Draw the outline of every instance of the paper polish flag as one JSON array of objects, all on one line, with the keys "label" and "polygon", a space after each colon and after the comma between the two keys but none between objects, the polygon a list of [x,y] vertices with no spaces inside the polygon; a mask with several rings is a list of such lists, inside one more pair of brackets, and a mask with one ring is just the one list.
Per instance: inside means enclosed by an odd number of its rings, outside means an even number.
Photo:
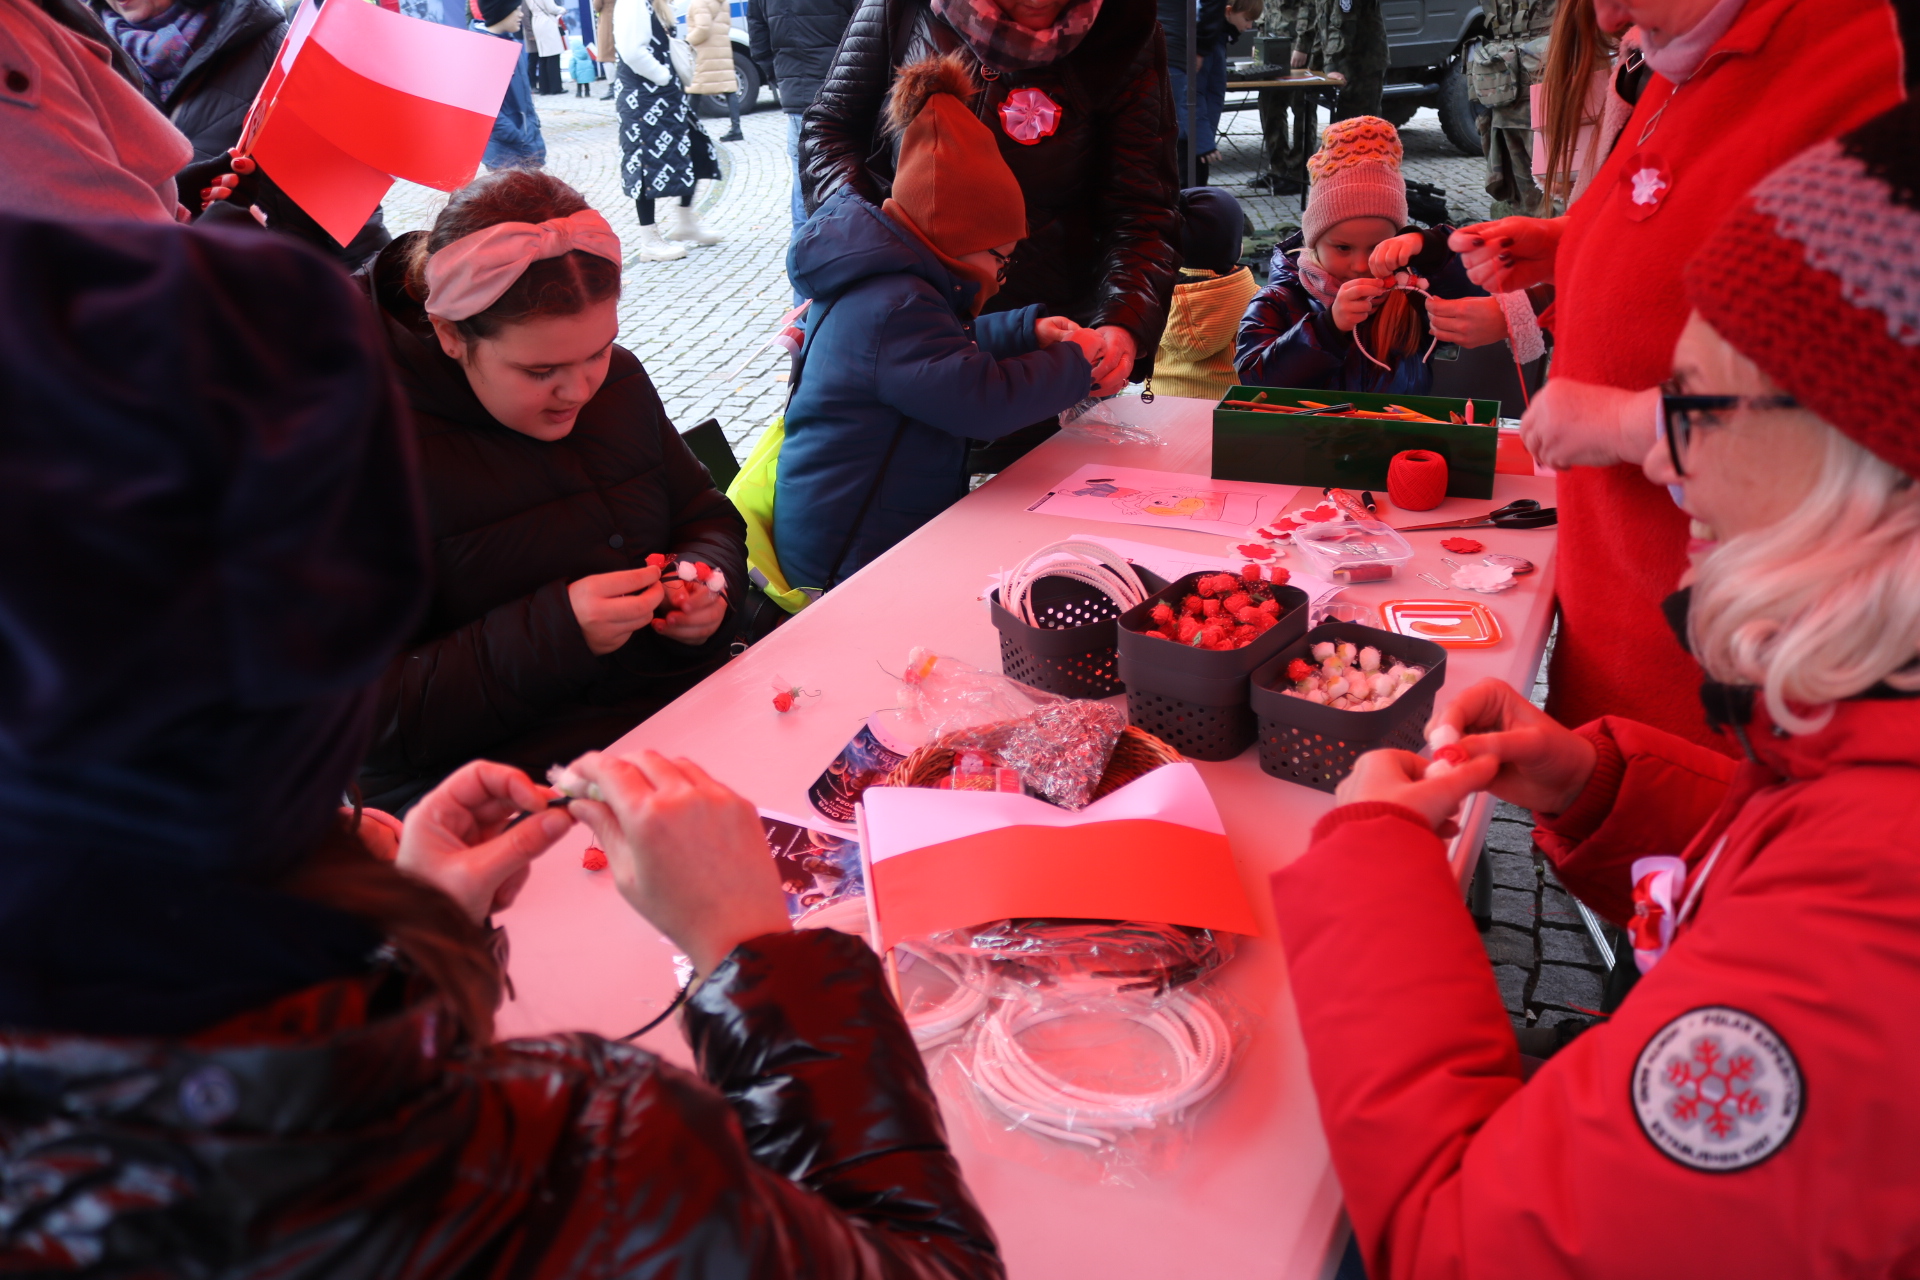
[{"label": "paper polish flag", "polygon": [[1253,935],[1259,930],[1216,809],[1198,771],[1189,762],[1163,766],[1075,813],[1023,795],[910,788],[870,787],[860,803],[860,821],[876,944],[882,950],[905,939],[1007,917],[1060,917],[1154,921]]},{"label": "paper polish flag", "polygon": [[250,114],[241,145],[291,198],[343,245],[355,234],[397,177],[450,192],[473,178],[520,54],[521,44],[406,16],[359,0],[338,0],[318,8],[304,0]]}]

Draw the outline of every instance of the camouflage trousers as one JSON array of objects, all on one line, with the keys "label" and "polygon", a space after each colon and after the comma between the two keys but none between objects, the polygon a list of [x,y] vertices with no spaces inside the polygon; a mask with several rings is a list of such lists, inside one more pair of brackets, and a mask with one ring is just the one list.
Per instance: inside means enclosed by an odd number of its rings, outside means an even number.
[{"label": "camouflage trousers", "polygon": [[1517,110],[1511,107],[1494,108],[1478,117],[1477,124],[1485,151],[1487,171],[1485,189],[1490,198],[1490,214],[1495,218],[1516,215],[1538,215],[1543,193],[1532,171],[1533,124],[1523,96]]}]

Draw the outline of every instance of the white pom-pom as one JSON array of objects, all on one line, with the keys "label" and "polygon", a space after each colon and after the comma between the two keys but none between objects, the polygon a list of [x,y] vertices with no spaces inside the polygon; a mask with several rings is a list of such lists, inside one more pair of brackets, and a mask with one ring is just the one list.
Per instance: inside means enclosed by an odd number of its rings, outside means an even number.
[{"label": "white pom-pom", "polygon": [[685,560],[678,561],[676,572],[679,579],[684,582],[691,582],[697,580],[697,568],[693,562]]},{"label": "white pom-pom", "polygon": [[727,582],[723,572],[716,568],[711,571],[706,583],[710,591],[716,594],[722,594],[726,592]]},{"label": "white pom-pom", "polygon": [[1330,642],[1322,642],[1314,645],[1311,650],[1313,658],[1317,661],[1324,662],[1335,654],[1335,645]]},{"label": "white pom-pom", "polygon": [[1458,728],[1450,724],[1441,724],[1433,729],[1427,736],[1427,745],[1435,750],[1458,743],[1462,736]]},{"label": "white pom-pom", "polygon": [[1328,694],[1321,690],[1316,689],[1309,692],[1306,696],[1309,701],[1324,705],[1329,702]]},{"label": "white pom-pom", "polygon": [[1379,650],[1372,646],[1368,646],[1358,651],[1359,664],[1362,670],[1369,673],[1373,673],[1379,670],[1381,662],[1381,655]]},{"label": "white pom-pom", "polygon": [[604,800],[604,796],[597,784],[590,782],[566,766],[554,765],[548,771],[549,784],[564,795],[575,798],[585,798],[598,801]]},{"label": "white pom-pom", "polygon": [[1336,651],[1343,661],[1350,664],[1355,660],[1357,653],[1357,646],[1351,642],[1339,642]]},{"label": "white pom-pom", "polygon": [[1349,691],[1349,682],[1343,678],[1334,680],[1326,686],[1325,690],[1330,698],[1340,697]]},{"label": "white pom-pom", "polygon": [[1398,683],[1393,676],[1385,672],[1379,672],[1372,677],[1371,688],[1375,697],[1384,697],[1391,693]]}]

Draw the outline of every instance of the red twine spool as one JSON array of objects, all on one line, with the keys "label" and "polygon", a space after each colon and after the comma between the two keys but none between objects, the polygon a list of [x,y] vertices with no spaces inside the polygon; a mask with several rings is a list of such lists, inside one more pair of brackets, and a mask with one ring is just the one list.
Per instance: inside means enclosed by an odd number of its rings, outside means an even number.
[{"label": "red twine spool", "polygon": [[1438,506],[1445,499],[1448,482],[1448,467],[1445,458],[1434,452],[1423,450],[1408,450],[1395,455],[1390,462],[1387,487],[1390,499],[1395,507],[1411,511],[1426,511]]}]

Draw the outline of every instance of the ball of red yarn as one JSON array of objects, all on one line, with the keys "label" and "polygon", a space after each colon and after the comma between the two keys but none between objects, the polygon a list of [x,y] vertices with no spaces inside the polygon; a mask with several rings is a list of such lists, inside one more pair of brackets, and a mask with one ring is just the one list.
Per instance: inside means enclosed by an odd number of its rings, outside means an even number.
[{"label": "ball of red yarn", "polygon": [[1445,498],[1448,482],[1448,467],[1445,458],[1428,450],[1408,450],[1397,454],[1391,459],[1387,484],[1390,500],[1394,506],[1403,510],[1422,511],[1434,508]]}]

